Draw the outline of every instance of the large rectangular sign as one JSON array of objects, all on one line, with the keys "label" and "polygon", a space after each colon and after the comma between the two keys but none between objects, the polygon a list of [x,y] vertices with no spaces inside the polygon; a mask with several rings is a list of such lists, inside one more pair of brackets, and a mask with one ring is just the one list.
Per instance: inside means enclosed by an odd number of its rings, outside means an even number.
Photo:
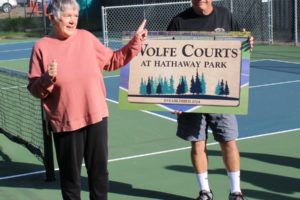
[{"label": "large rectangular sign", "polygon": [[[168,111],[179,110],[185,112],[218,113],[225,113],[246,114],[248,109],[248,97],[249,75],[250,57],[248,39],[251,33],[231,32],[227,33],[195,32],[149,32],[148,40],[143,43],[142,50],[138,56],[132,60],[128,66],[121,69],[121,77],[119,99],[120,107],[127,109],[140,109],[147,110]],[[125,42],[132,36],[128,33],[125,33],[123,38]]]}]

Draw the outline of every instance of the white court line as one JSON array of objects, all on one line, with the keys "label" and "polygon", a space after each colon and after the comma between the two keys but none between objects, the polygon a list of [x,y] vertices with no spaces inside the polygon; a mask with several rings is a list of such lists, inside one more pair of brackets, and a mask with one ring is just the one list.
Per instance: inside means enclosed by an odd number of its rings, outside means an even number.
[{"label": "white court line", "polygon": [[33,43],[37,41],[35,40],[27,40],[29,41],[16,42],[2,43],[0,43],[0,46],[9,45],[22,44],[26,43],[35,44]]},{"label": "white court line", "polygon": [[[12,179],[22,177],[29,176],[37,174],[41,174],[46,172],[45,170],[41,170],[41,171],[32,172],[28,173],[23,173],[21,174],[8,176],[0,177],[0,182],[1,180],[5,180]],[[59,170],[57,169],[59,168],[55,169],[55,171]]]},{"label": "white court line", "polygon": [[110,76],[104,76],[104,79],[112,78],[116,78],[121,76],[119,75],[112,75]]},{"label": "white court line", "polygon": [[26,48],[22,49],[18,49],[10,50],[6,50],[0,51],[0,53],[14,52],[21,51],[30,50],[33,48]]},{"label": "white court line", "polygon": [[[270,59],[260,59],[258,60],[253,60],[250,62],[259,62],[266,61],[279,62],[283,63],[296,64],[300,64],[299,62],[286,61],[282,60]],[[251,66],[250,67],[251,69]]]},{"label": "white court line", "polygon": [[[187,147],[185,147],[173,149],[156,152],[149,153],[145,154],[141,154],[132,156],[117,158],[108,160],[110,161],[108,162],[112,162],[124,160],[128,160],[136,158],[146,157],[150,156],[157,155],[174,152],[186,150],[192,148],[189,146]],[[250,139],[262,137],[274,135],[286,133],[295,131],[299,131],[300,129],[300,128],[295,128],[297,129],[293,129],[282,131],[280,131],[263,134],[252,136],[241,138],[237,139],[237,141],[245,140]],[[213,143],[209,143],[206,145],[210,146],[218,144],[218,142],[211,142]]]},{"label": "white court line", "polygon": [[12,61],[10,62],[16,61],[23,60],[27,60],[31,59],[28,57],[26,58],[13,59],[1,60],[0,61],[1,62],[5,62]]},{"label": "white court line", "polygon": [[[131,156],[117,158],[111,159],[108,160],[109,163],[114,162],[126,160],[136,159],[137,158],[141,158],[158,155],[175,152],[186,150],[190,149],[191,147],[189,146],[187,147],[185,147],[167,150],[155,152],[148,153],[144,154],[140,154]],[[293,129],[287,130],[274,132],[262,134],[254,136],[246,137],[237,139],[237,141],[246,140],[250,139],[263,137],[281,134],[287,133],[300,130],[300,128],[295,128],[297,129]],[[2,180],[6,180],[11,179],[39,174],[45,173],[45,170],[41,170],[41,171],[32,172],[28,173],[24,173],[16,175],[0,177],[0,181]],[[210,146],[218,144],[217,142],[211,142],[213,143],[209,143],[206,145]],[[55,171],[57,171],[60,169],[56,168],[55,167]]]},{"label": "white court line", "polygon": [[257,85],[251,86],[249,87],[250,89],[255,88],[265,87],[277,85],[280,85],[294,83],[299,83],[300,81],[300,80],[295,80],[291,81],[279,82],[277,82],[267,84]]},{"label": "white court line", "polygon": [[20,86],[16,86],[6,87],[0,88],[1,90],[5,90],[14,89],[22,88],[26,87],[26,85],[22,85]]}]

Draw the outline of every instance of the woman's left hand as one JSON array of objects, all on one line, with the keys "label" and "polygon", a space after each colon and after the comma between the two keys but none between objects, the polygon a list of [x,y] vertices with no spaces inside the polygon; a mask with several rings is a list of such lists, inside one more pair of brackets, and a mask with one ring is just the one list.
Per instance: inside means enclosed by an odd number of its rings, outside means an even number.
[{"label": "woman's left hand", "polygon": [[250,49],[250,51],[252,51],[254,47],[254,37],[251,35],[249,39]]},{"label": "woman's left hand", "polygon": [[136,35],[141,38],[142,41],[147,39],[148,31],[149,30],[145,29],[146,21],[147,21],[145,18],[139,27],[136,32]]},{"label": "woman's left hand", "polygon": [[[254,47],[254,38],[252,34],[249,38],[250,51],[252,52],[252,51]],[[241,30],[244,32],[246,32],[246,29],[244,28]]]}]

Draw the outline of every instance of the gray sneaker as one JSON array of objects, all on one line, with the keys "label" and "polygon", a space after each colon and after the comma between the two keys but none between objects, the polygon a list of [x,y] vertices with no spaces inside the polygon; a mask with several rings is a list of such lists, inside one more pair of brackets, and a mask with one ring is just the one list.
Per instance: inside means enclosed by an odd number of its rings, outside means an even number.
[{"label": "gray sneaker", "polygon": [[212,191],[208,191],[202,190],[201,192],[200,190],[199,197],[196,198],[196,200],[213,200],[213,195]]},{"label": "gray sneaker", "polygon": [[229,194],[229,198],[227,199],[232,200],[244,200],[244,197],[242,193],[240,192],[236,192],[238,193],[231,193]]}]

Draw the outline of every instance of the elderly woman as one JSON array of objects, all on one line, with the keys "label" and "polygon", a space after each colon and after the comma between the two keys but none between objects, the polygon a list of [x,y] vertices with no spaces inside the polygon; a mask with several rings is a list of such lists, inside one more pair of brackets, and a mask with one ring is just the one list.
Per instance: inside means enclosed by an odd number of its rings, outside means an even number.
[{"label": "elderly woman", "polygon": [[105,98],[106,94],[102,71],[106,70],[110,71],[115,70],[125,65],[135,56],[140,52],[142,42],[147,36],[147,30],[144,29],[145,20],[141,25],[133,38],[126,46],[115,52],[101,44],[95,36],[87,31],[76,28],[78,20],[79,6],[76,0],[53,0],[51,4],[51,11],[49,18],[53,26],[53,30],[50,34],[37,41],[33,48],[30,63],[30,67],[28,75],[29,80],[28,89],[33,96],[42,99],[42,103],[48,120],[54,133],[54,139],[58,163],[60,171],[60,176],[62,195],[64,200],[80,200],[80,174],[83,158],[87,169],[90,194],[90,200],[103,200],[107,199],[108,186],[108,175],[107,164],[108,158],[107,135],[107,125],[108,109]]}]

